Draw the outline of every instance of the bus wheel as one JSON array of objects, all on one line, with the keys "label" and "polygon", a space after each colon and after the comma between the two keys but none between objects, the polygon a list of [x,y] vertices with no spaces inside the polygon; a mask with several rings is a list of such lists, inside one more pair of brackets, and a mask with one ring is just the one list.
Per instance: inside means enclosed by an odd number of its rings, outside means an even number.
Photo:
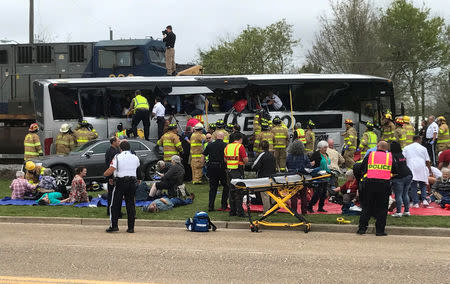
[{"label": "bus wheel", "polygon": [[63,166],[56,166],[52,168],[52,176],[56,179],[56,183],[59,187],[59,185],[69,186],[72,178],[71,174],[67,167]]},{"label": "bus wheel", "polygon": [[152,162],[148,164],[145,171],[145,179],[149,181],[155,180],[154,179],[154,177],[156,173],[156,162]]}]

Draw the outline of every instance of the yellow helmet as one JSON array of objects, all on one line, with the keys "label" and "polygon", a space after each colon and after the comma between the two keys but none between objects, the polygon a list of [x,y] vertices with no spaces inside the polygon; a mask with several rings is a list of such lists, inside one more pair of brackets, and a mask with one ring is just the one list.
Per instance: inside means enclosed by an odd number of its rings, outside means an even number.
[{"label": "yellow helmet", "polygon": [[387,119],[393,120],[392,119],[392,115],[390,113],[386,113],[384,117]]},{"label": "yellow helmet", "polygon": [[34,170],[36,166],[34,162],[30,161],[27,161],[25,165],[25,169],[28,171],[30,171]]},{"label": "yellow helmet", "polygon": [[403,115],[403,120],[405,123],[409,123],[410,121],[410,117],[405,115],[404,117]]},{"label": "yellow helmet", "polygon": [[440,116],[436,119],[439,121],[440,120],[446,122],[446,120],[444,116]]}]

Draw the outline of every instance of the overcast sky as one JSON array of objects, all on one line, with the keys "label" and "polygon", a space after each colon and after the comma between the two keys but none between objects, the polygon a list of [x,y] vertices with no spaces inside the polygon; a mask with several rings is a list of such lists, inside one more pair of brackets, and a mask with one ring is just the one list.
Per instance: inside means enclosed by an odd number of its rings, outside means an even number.
[{"label": "overcast sky", "polygon": [[[228,37],[232,38],[248,25],[257,26],[265,26],[284,18],[293,25],[295,38],[301,38],[301,45],[295,50],[294,61],[297,65],[303,64],[305,51],[312,45],[314,35],[318,30],[318,16],[329,12],[330,0],[272,0],[207,0],[201,1],[191,0],[187,1],[179,0],[35,0],[35,34],[43,35],[55,42],[74,41],[96,41],[109,38],[109,26],[114,30],[114,38],[142,38],[146,36],[161,37],[161,32],[168,23],[172,25],[177,36],[176,49],[176,62],[181,63],[193,62],[197,58],[197,49],[206,49],[220,37]],[[0,39],[9,39],[24,43],[28,42],[28,0],[0,0]],[[432,14],[443,17],[450,23],[450,0],[413,0],[416,5],[432,8]],[[392,0],[374,0],[375,5],[384,9]]]}]

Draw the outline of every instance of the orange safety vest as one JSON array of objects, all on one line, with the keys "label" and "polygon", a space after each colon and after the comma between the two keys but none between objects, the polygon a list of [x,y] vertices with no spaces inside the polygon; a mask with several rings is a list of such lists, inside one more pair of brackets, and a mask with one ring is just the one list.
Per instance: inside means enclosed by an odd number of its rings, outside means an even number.
[{"label": "orange safety vest", "polygon": [[233,142],[233,143],[227,145],[224,150],[224,155],[226,160],[227,168],[228,169],[238,169],[239,165],[243,165],[243,163],[239,161],[239,150],[241,146],[243,145],[237,142]]},{"label": "orange safety vest", "polygon": [[391,176],[392,162],[392,157],[391,153],[387,152],[378,151],[374,151],[369,154],[367,175],[367,178],[373,179],[390,180]]},{"label": "orange safety vest", "polygon": [[301,141],[304,144],[306,144],[305,131],[304,129],[300,128],[301,129],[297,129],[295,130],[297,134],[297,139]]}]

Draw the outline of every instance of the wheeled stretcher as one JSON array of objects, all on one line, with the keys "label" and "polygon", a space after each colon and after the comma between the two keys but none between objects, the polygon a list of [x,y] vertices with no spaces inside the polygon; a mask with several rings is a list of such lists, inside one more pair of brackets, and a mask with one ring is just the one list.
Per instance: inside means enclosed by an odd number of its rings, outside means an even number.
[{"label": "wheeled stretcher", "polygon": [[[236,179],[230,180],[237,190],[242,190],[247,195],[247,199],[246,203],[248,216],[250,224],[250,228],[252,232],[258,232],[260,225],[264,226],[285,227],[293,227],[304,226],[304,232],[306,233],[311,229],[311,224],[301,215],[290,209],[286,203],[301,190],[306,190],[307,187],[311,187],[316,183],[327,182],[327,178],[331,176],[330,174],[323,175],[315,177],[305,176],[298,174],[290,174],[288,175],[279,175],[268,178],[246,179]],[[250,194],[256,192],[265,192],[276,202],[259,220],[253,220],[250,211]],[[298,219],[298,222],[293,223],[279,222],[274,222],[266,221],[267,218],[283,207],[290,214]]]}]

